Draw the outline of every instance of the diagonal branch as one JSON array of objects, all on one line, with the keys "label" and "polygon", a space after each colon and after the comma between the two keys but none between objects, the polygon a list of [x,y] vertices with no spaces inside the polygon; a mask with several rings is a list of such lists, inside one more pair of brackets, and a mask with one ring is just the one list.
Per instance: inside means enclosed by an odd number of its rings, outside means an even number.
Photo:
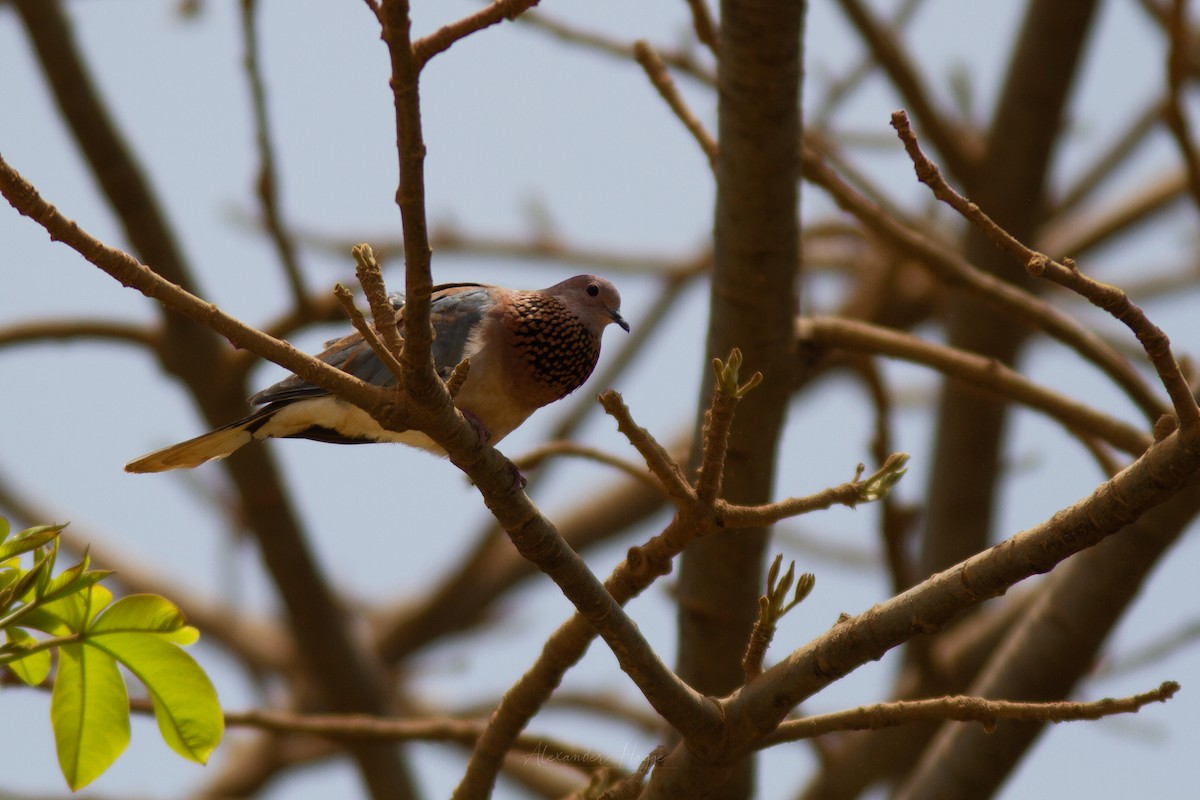
[{"label": "diagonal branch", "polygon": [[824,345],[886,355],[926,365],[958,380],[973,384],[1036,409],[1059,421],[1072,433],[1095,436],[1135,456],[1145,451],[1154,442],[1151,435],[1036,384],[1017,372],[985,357],[923,340],[911,335],[850,319],[811,317],[798,321],[798,335],[804,340]]},{"label": "diagonal branch", "polygon": [[989,217],[978,205],[967,200],[946,182],[938,168],[922,151],[904,111],[893,113],[892,121],[916,169],[918,179],[930,187],[936,197],[950,206],[1026,267],[1030,274],[1048,279],[1077,293],[1126,324],[1142,344],[1172,402],[1179,424],[1185,427],[1200,425],[1200,409],[1170,349],[1169,340],[1119,288],[1099,282],[1081,273],[1072,262],[1060,263],[1028,247]]},{"label": "diagonal branch", "polygon": [[[419,39],[412,46],[412,51],[415,57],[418,71],[433,57],[447,50],[454,44],[470,35],[506,20],[512,21],[529,9],[538,4],[539,0],[495,0],[486,7],[455,22],[442,27],[435,32]],[[386,15],[388,3],[384,2],[384,14]]]},{"label": "diagonal branch", "polygon": [[818,736],[837,731],[856,730],[871,730],[929,720],[952,720],[962,722],[977,722],[990,732],[998,720],[1053,722],[1096,720],[1123,713],[1135,713],[1147,704],[1170,700],[1180,688],[1179,684],[1167,680],[1156,689],[1123,698],[1080,702],[1017,702],[968,696],[953,696],[876,704],[782,723],[771,735],[764,737],[763,746]]},{"label": "diagonal branch", "polygon": [[906,592],[881,603],[856,617],[843,617],[834,627],[799,649],[722,702],[729,733],[720,746],[711,750],[677,747],[655,774],[661,797],[693,796],[728,777],[750,748],[774,731],[791,708],[845,675],[917,635],[938,632],[965,611],[1002,594],[1021,580],[1048,571],[1070,556],[1095,545],[1178,493],[1200,471],[1200,437],[1193,428],[1191,432],[1177,432],[1158,442],[1137,461],[1084,498],[1045,521],[930,578]]},{"label": "diagonal branch", "polygon": [[964,128],[950,121],[947,114],[936,108],[926,88],[926,83],[896,37],[866,7],[860,0],[839,0],[839,4],[905,102],[909,105],[953,173],[970,186],[976,179],[983,153],[982,143]]},{"label": "diagonal branch", "polygon": [[829,193],[840,207],[852,214],[870,230],[901,251],[912,256],[941,279],[954,286],[962,286],[984,298],[1015,320],[1040,330],[1071,348],[1100,369],[1122,388],[1151,422],[1167,410],[1162,401],[1121,354],[1073,318],[1042,300],[977,268],[950,249],[888,214],[845,182],[814,153],[806,148],[802,152],[804,177]]},{"label": "diagonal branch", "polygon": [[302,313],[306,311],[309,295],[305,288],[294,242],[283,219],[279,201],[279,188],[266,99],[266,91],[259,59],[257,16],[260,0],[241,0],[241,22],[244,53],[243,58],[247,81],[249,85],[255,126],[255,139],[259,160],[256,188],[263,214],[263,222],[274,246],[291,292],[294,305]]}]

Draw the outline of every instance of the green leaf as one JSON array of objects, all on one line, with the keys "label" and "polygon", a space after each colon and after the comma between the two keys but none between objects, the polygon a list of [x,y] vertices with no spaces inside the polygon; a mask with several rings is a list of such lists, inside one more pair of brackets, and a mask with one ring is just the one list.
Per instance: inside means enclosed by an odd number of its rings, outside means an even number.
[{"label": "green leaf", "polygon": [[[152,699],[160,732],[167,744],[181,756],[205,764],[222,738],[224,726],[223,716],[215,689],[205,673],[192,658],[161,634],[132,630],[107,631],[101,629],[109,616],[107,612],[88,633],[84,642],[92,648],[102,650],[120,662],[145,685]],[[110,610],[119,612],[115,616],[138,614],[145,609],[125,610],[118,609],[120,602]],[[160,623],[166,620],[156,614],[155,619]]]},{"label": "green leaf", "polygon": [[35,561],[30,570],[19,575],[15,580],[0,588],[0,629],[6,629],[14,624],[32,608],[28,605],[9,610],[20,598],[27,598],[36,592],[36,587],[43,584],[42,578],[47,574],[53,559],[51,555],[45,555]]},{"label": "green leaf", "polygon": [[[86,553],[80,562],[47,581],[41,587],[36,597],[42,602],[50,602],[57,599],[83,590],[97,583],[112,573],[108,570],[89,570],[90,562],[90,556]],[[95,607],[94,612],[99,610],[103,605]],[[111,600],[111,592],[108,599]]]},{"label": "green leaf", "polygon": [[40,609],[61,620],[71,632],[82,632],[89,626],[98,613],[112,602],[112,592],[103,586],[95,584],[82,591],[68,594],[43,604]]},{"label": "green leaf", "polygon": [[56,741],[58,759],[64,778],[72,790],[78,790],[92,781],[106,770],[127,747],[130,736],[128,701],[125,685],[111,656],[99,649],[70,643],[59,648],[59,664],[51,701],[51,719]]},{"label": "green leaf", "polygon": [[[28,685],[35,686],[41,684],[49,674],[51,666],[51,659],[49,650],[39,650],[6,664],[18,678]],[[14,627],[5,631],[9,644],[16,648],[27,648],[36,645],[38,640],[25,631]]]},{"label": "green leaf", "polygon": [[89,636],[102,633],[135,632],[167,633],[176,631],[186,626],[186,621],[178,608],[164,597],[148,594],[134,594],[122,598],[107,608],[89,628]]},{"label": "green leaf", "polygon": [[0,517],[0,543],[7,539],[10,532],[10,525],[7,519],[3,517]]},{"label": "green leaf", "polygon": [[0,561],[29,552],[39,547],[49,544],[59,535],[63,526],[40,526],[23,531],[11,540],[0,542]]},{"label": "green leaf", "polygon": [[0,586],[6,586],[12,583],[21,573],[18,559],[13,558],[0,563]]},{"label": "green leaf", "polygon": [[36,607],[21,616],[19,623],[22,627],[38,630],[53,636],[68,636],[74,633],[63,619],[48,609]]}]

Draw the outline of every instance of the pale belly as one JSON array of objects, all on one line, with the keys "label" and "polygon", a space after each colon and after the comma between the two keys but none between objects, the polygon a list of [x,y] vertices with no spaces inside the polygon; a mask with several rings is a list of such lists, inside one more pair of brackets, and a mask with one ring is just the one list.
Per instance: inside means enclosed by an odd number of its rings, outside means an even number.
[{"label": "pale belly", "polygon": [[[314,427],[329,429],[348,438],[360,438],[374,441],[399,443],[441,455],[446,453],[424,433],[414,430],[398,432],[385,429],[366,412],[350,403],[333,397],[325,396],[292,402],[276,411],[267,423],[253,433],[255,439],[292,436]],[[517,409],[500,393],[474,390],[468,384],[456,399],[456,405],[474,415],[487,429],[490,435],[489,443],[495,445],[528,418],[529,414]]]}]

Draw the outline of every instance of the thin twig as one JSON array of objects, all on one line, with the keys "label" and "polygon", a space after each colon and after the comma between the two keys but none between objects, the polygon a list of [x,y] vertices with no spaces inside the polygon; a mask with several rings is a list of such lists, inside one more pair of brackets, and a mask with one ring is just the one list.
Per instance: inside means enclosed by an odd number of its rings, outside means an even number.
[{"label": "thin twig", "polygon": [[1078,352],[1081,356],[1098,367],[1122,388],[1150,421],[1156,420],[1167,408],[1123,356],[1075,319],[1044,301],[972,266],[949,247],[921,233],[911,224],[889,214],[851,187],[823,162],[818,155],[807,147],[802,149],[804,177],[827,191],[842,208],[852,214],[870,230],[901,251],[914,257],[920,264],[951,285],[966,287],[1012,314],[1013,318],[1042,331]]},{"label": "thin twig", "polygon": [[1188,69],[1188,50],[1191,43],[1190,30],[1187,20],[1187,0],[1174,0],[1166,26],[1170,41],[1167,63],[1167,80],[1168,92],[1164,112],[1166,122],[1183,159],[1189,186],[1195,206],[1200,212],[1200,156],[1196,149],[1190,123],[1183,106],[1183,91]]},{"label": "thin twig", "polygon": [[644,465],[632,462],[595,448],[564,440],[556,440],[547,442],[517,458],[512,459],[513,463],[523,471],[536,469],[549,459],[560,456],[570,456],[588,460],[615,468],[643,482],[660,492],[663,487],[649,476]]},{"label": "thin twig", "polygon": [[1188,182],[1184,169],[1176,169],[1148,181],[1139,188],[1122,191],[1116,201],[1093,213],[1082,213],[1072,218],[1050,221],[1039,235],[1039,246],[1043,252],[1082,255],[1105,246],[1117,237],[1151,221],[1155,216],[1171,209],[1182,198],[1188,196]]},{"label": "thin twig", "polygon": [[140,345],[153,350],[159,346],[161,337],[156,331],[145,326],[98,319],[92,320],[76,319],[64,321],[51,320],[16,323],[0,328],[0,347],[20,345],[42,341],[68,341],[78,339]]},{"label": "thin twig", "polygon": [[806,496],[786,498],[780,501],[753,506],[735,505],[722,500],[716,501],[714,510],[721,528],[734,529],[753,528],[771,525],[784,519],[839,505],[853,508],[870,499],[864,497],[864,487],[895,473],[904,461],[896,462],[901,458],[908,460],[904,454],[893,454],[876,472],[864,479],[860,476],[853,480]]},{"label": "thin twig", "polygon": [[1178,683],[1167,681],[1154,690],[1123,698],[1083,702],[1016,702],[965,696],[957,696],[877,704],[844,711],[785,722],[762,740],[762,747],[814,737],[836,731],[872,730],[920,721],[943,721],[978,722],[990,732],[998,720],[1014,720],[1044,722],[1057,722],[1100,719],[1122,713],[1135,713],[1147,704],[1170,700],[1181,687]]},{"label": "thin twig", "polygon": [[16,210],[41,225],[54,240],[63,242],[125,286],[133,288],[167,308],[204,325],[228,339],[236,346],[245,348],[364,408],[370,408],[380,401],[380,390],[277,339],[246,325],[159,275],[130,255],[105,245],[64,216],[0,156],[0,192]]},{"label": "thin twig", "polygon": [[1069,431],[1097,437],[1135,456],[1145,451],[1153,442],[1153,437],[1121,421],[1038,385],[1019,373],[986,357],[927,341],[905,333],[846,318],[812,317],[798,320],[798,336],[805,340],[825,345],[900,358],[936,369],[946,375],[980,387],[1043,412],[1064,425]]},{"label": "thin twig", "polygon": [[[583,46],[599,52],[625,59],[633,57],[633,44],[609,38],[587,29],[574,27],[539,12],[526,14],[520,18],[522,22],[565,41]],[[710,87],[716,87],[716,76],[711,70],[703,66],[687,51],[673,51],[659,47],[657,51],[664,62],[679,73]]]},{"label": "thin twig", "polygon": [[390,357],[383,359],[390,369],[395,365],[394,374],[403,385],[402,362],[405,345],[400,335],[396,310],[387,291],[380,268],[369,246],[363,243],[351,249],[356,262],[356,277],[363,289],[371,311],[374,330],[377,335],[369,335],[361,314],[349,310],[354,307],[350,294],[343,286],[341,293],[334,291],[344,308],[350,299],[350,306],[347,310],[353,320],[357,317],[365,325],[360,331],[369,342],[373,342],[372,347],[383,347]]},{"label": "thin twig", "polygon": [[[232,727],[246,727],[282,733],[311,734],[335,741],[431,741],[450,742],[472,746],[486,726],[486,722],[448,718],[422,719],[391,719],[359,714],[301,714],[279,710],[252,709],[239,712],[225,712],[225,723]],[[536,754],[544,760],[588,772],[615,766],[608,759],[592,750],[586,750],[543,736],[523,734],[514,741],[514,749],[519,752]]]},{"label": "thin twig", "polygon": [[926,82],[891,29],[880,23],[860,0],[839,0],[840,5],[901,95],[910,106],[953,173],[969,185],[973,185],[984,153],[980,142],[968,134],[966,130],[950,120],[948,115],[936,108],[926,88]]},{"label": "thin twig", "polygon": [[263,221],[273,243],[289,285],[294,303],[301,311],[305,308],[309,295],[305,288],[294,242],[289,235],[279,204],[279,193],[273,143],[270,131],[265,88],[258,56],[257,12],[259,0],[241,0],[241,23],[243,38],[244,64],[251,95],[259,163],[256,191],[262,207]]},{"label": "thin twig", "polygon": [[495,0],[490,5],[482,9],[417,40],[412,47],[419,69],[433,57],[447,50],[455,43],[468,36],[505,20],[512,21],[536,4],[541,0]]},{"label": "thin twig", "polygon": [[[810,125],[820,128],[826,128],[834,112],[845,100],[875,72],[879,65],[878,59],[873,54],[867,54],[841,78],[829,81],[825,94],[811,116],[811,120],[806,120],[806,128]],[[898,36],[902,34],[923,0],[903,0],[886,27],[892,30]]]},{"label": "thin twig", "polygon": [[700,503],[709,506],[720,496],[728,453],[730,432],[735,411],[742,398],[762,380],[762,373],[755,372],[745,383],[741,383],[740,371],[743,361],[741,351],[734,348],[725,362],[714,358],[713,367],[716,374],[711,403],[705,413],[701,439],[702,454],[695,483],[695,496]]},{"label": "thin twig", "polygon": [[[880,537],[894,594],[899,594],[912,584],[915,569],[907,538],[912,529],[913,515],[910,510],[901,506],[892,494],[881,499],[880,524]],[[889,453],[894,452],[891,427],[893,406],[893,393],[886,384],[885,379],[874,358],[868,356],[852,360],[852,366],[865,384],[874,414],[875,428],[871,443],[871,453],[875,463],[883,463]]]},{"label": "thin twig", "polygon": [[1063,192],[1062,196],[1047,212],[1047,218],[1058,218],[1075,208],[1090,196],[1124,164],[1156,128],[1162,118],[1163,100],[1155,98],[1140,113],[1130,121],[1127,128],[1075,179],[1075,183]]},{"label": "thin twig", "polygon": [[692,17],[693,27],[698,40],[706,46],[715,56],[719,53],[719,31],[705,0],[686,0]]},{"label": "thin twig", "polygon": [[676,87],[661,57],[649,43],[643,40],[638,40],[633,44],[635,57],[651,82],[676,116],[680,120],[702,149],[709,163],[710,169],[715,172],[717,164],[718,146],[716,141],[689,108]]},{"label": "thin twig", "polygon": [[939,169],[922,151],[905,113],[897,110],[892,116],[892,121],[915,167],[918,179],[930,187],[936,197],[949,205],[1023,265],[1030,274],[1048,279],[1079,294],[1129,327],[1144,348],[1170,398],[1181,428],[1190,429],[1200,425],[1200,409],[1171,351],[1168,337],[1117,287],[1101,283],[1083,274],[1070,262],[1060,263],[1024,245],[995,222],[981,209],[954,190],[943,178]]},{"label": "thin twig", "polygon": [[392,351],[382,340],[355,305],[352,293],[340,283],[334,286],[334,294],[351,321],[352,325],[361,336],[375,354],[398,380],[402,377],[402,366]]},{"label": "thin twig", "polygon": [[617,421],[618,428],[638,451],[667,494],[676,502],[689,502],[695,499],[695,492],[686,480],[681,468],[647,430],[637,425],[633,420],[628,408],[624,403],[619,393],[609,389],[599,397],[600,402],[605,411]]},{"label": "thin twig", "polygon": [[[597,273],[621,273],[668,276],[691,269],[699,257],[676,257],[645,253],[624,252],[602,248],[591,248],[562,241],[541,231],[528,236],[487,235],[461,230],[453,224],[438,224],[430,232],[430,244],[443,260],[448,255],[480,255],[495,259],[517,259],[549,264],[557,268],[562,265],[582,267]],[[352,238],[309,232],[298,233],[300,241],[323,252],[341,256],[358,241],[369,241],[378,260],[382,262],[403,256],[403,241],[390,232],[381,231],[376,234],[365,234]]]}]

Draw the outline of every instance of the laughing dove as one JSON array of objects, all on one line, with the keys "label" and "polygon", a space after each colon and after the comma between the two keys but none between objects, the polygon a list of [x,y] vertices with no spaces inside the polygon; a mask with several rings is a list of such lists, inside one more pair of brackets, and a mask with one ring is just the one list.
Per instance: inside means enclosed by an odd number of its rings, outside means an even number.
[{"label": "laughing dove", "polygon": [[[620,313],[620,296],[609,280],[582,274],[540,291],[521,291],[483,284],[459,283],[434,286],[431,302],[431,318],[434,331],[433,357],[438,374],[446,381],[460,361],[470,358],[469,372],[453,401],[494,445],[540,408],[566,396],[584,384],[597,363],[603,329],[611,322],[630,330]],[[263,406],[247,417],[190,440],[151,453],[126,464],[126,471],[140,473],[195,467],[207,461],[222,458],[257,438],[303,438],[336,443],[399,442],[440,454],[444,452],[426,435],[416,430],[397,432],[386,430],[359,408],[294,375],[248,398],[251,405]],[[394,386],[395,378],[357,331],[327,344],[318,358],[373,385]],[[401,334],[403,334],[403,299],[394,299]]]}]

